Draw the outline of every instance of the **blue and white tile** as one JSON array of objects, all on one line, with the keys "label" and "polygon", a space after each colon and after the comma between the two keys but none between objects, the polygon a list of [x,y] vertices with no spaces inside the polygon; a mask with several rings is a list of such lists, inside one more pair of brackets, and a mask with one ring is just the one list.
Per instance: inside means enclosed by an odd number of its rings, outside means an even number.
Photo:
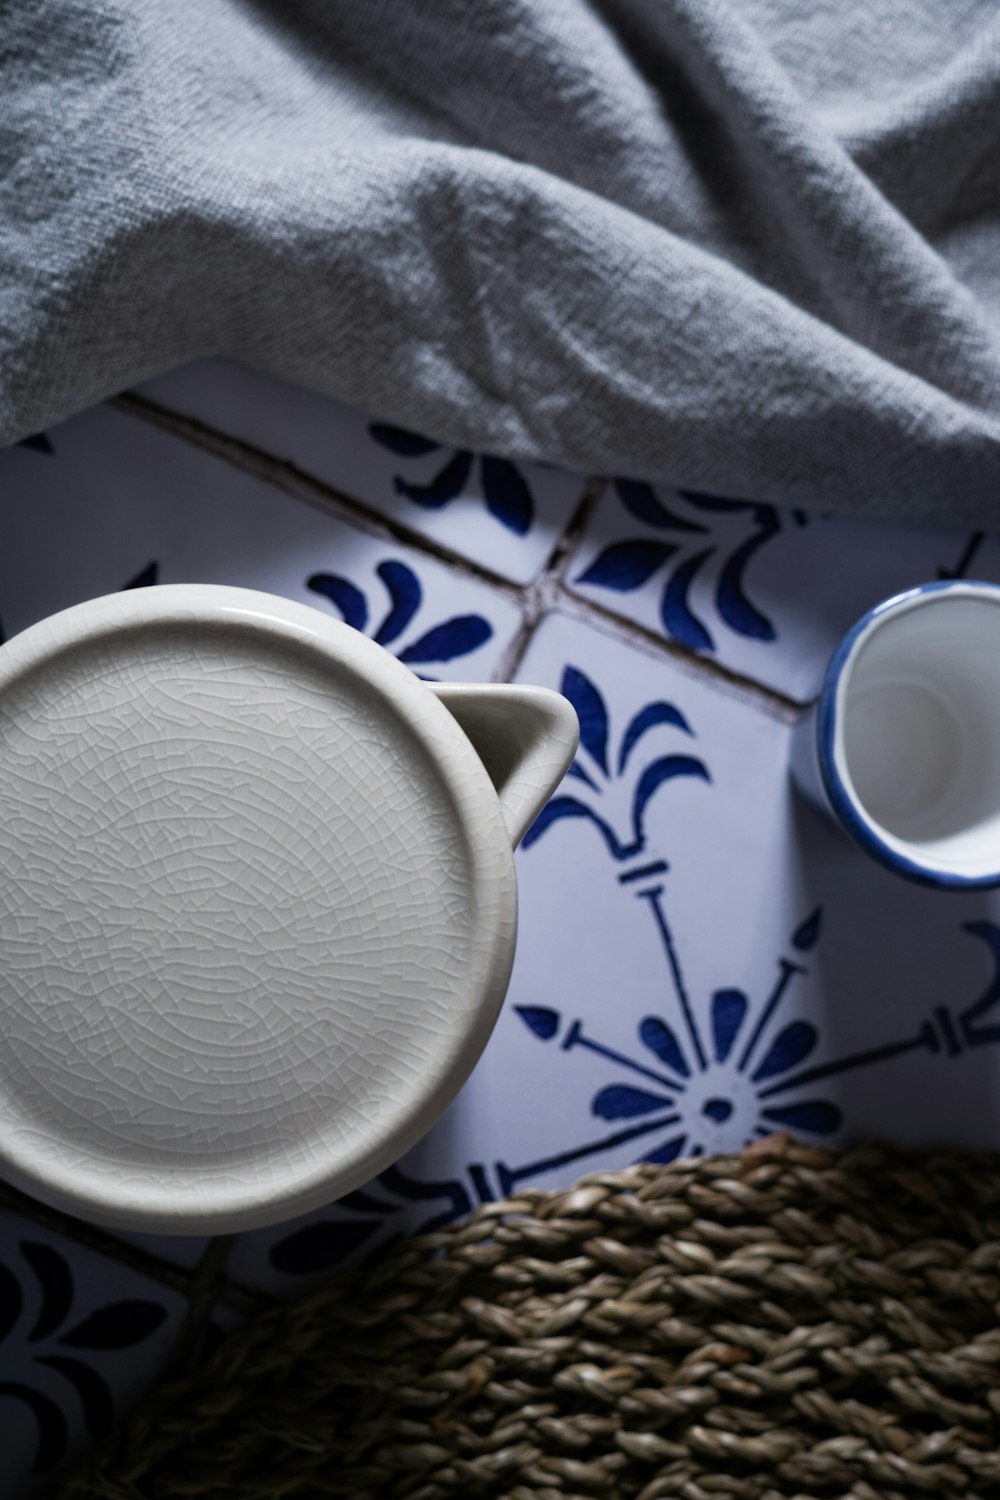
[{"label": "blue and white tile", "polygon": [[401,1232],[439,1224],[522,1185],[557,1187],[592,1169],[738,1148],[764,1134],[785,1129],[817,1145],[873,1135],[910,1143],[1000,1144],[1000,903],[995,895],[948,897],[905,883],[871,863],[794,798],[786,772],[791,720],[745,693],[708,679],[696,664],[649,653],[558,612],[538,627],[519,678],[564,689],[582,718],[582,745],[573,770],[518,852],[520,931],[513,980],[497,1029],[472,1078],[437,1128],[393,1170],[339,1205],[291,1225],[240,1237],[230,1267],[236,1279],[280,1295],[343,1264],[368,1257]]},{"label": "blue and white tile", "polygon": [[188,1306],[181,1295],[12,1213],[0,1214],[0,1426],[3,1460],[0,1476],[0,1500],[18,1500],[47,1493],[55,1476],[120,1420],[159,1373],[180,1330]]},{"label": "blue and white tile", "polygon": [[1000,580],[1000,547],[994,537],[928,528],[834,519],[760,504],[619,481],[606,486],[569,568],[566,581],[575,593],[801,703],[815,696],[829,655],[845,630],[876,603],[914,585],[935,579],[960,576]]},{"label": "blue and white tile", "polygon": [[433,678],[485,680],[494,674],[521,621],[518,607],[507,594],[325,513],[130,414],[98,407],[47,434],[47,449],[23,445],[0,452],[0,498],[5,520],[5,544],[0,553],[0,618],[8,636],[34,621],[80,600],[147,583],[209,582],[261,589],[306,602],[368,632],[420,674]]},{"label": "blue and white tile", "polygon": [[584,482],[579,476],[539,463],[509,461],[440,445],[429,438],[376,421],[333,399],[273,379],[225,361],[214,360],[183,367],[142,387],[140,393],[158,404],[268,452],[418,534],[504,578],[522,584],[538,576],[581,499]]}]

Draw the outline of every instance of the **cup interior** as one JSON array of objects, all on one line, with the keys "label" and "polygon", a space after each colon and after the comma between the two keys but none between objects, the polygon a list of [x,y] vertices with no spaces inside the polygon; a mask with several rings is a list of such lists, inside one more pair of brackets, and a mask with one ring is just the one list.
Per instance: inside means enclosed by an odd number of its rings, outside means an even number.
[{"label": "cup interior", "polygon": [[888,848],[926,868],[973,880],[1000,879],[1000,591],[969,592],[930,591],[874,617],[845,667],[839,687],[836,755],[844,784],[856,800],[872,830]]}]

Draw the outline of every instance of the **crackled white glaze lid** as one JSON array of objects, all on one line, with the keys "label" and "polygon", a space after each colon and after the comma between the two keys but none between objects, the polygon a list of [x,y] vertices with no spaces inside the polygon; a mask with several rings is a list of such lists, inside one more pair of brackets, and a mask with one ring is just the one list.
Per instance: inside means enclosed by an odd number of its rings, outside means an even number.
[{"label": "crackled white glaze lid", "polygon": [[515,890],[509,838],[493,786],[470,742],[435,694],[379,646],[312,608],[248,591],[199,585],[138,590],[79,605],[27,631],[0,650],[0,1171],[42,1199],[102,1223],[177,1232],[231,1229],[279,1220],[331,1200],[382,1169],[422,1134],[459,1088],[489,1035],[509,977],[515,933]]}]

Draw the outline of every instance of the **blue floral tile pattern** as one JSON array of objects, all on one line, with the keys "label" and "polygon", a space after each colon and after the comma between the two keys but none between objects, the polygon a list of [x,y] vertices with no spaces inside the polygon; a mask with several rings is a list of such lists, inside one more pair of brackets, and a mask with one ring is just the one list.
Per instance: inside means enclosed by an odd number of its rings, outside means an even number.
[{"label": "blue floral tile pattern", "polygon": [[166,408],[194,418],[293,465],[388,519],[494,574],[516,583],[526,583],[539,574],[582,498],[584,479],[549,466],[446,448],[428,437],[368,418],[340,403],[222,361],[204,361],[155,380],[140,393]]},{"label": "blue floral tile pattern", "polygon": [[52,1477],[87,1444],[103,1437],[157,1374],[178,1333],[185,1309],[184,1300],[170,1289],[144,1279],[17,1216],[5,1213],[0,1219],[0,1430],[3,1434],[2,1493],[11,1497],[43,1493]]},{"label": "blue floral tile pattern", "polygon": [[277,1292],[373,1256],[407,1230],[435,1225],[525,1184],[557,1186],[590,1169],[734,1149],[778,1129],[819,1144],[878,1134],[913,1143],[964,1139],[976,1145],[996,1138],[1000,1089],[1000,897],[988,894],[942,902],[875,867],[795,799],[786,778],[790,721],[680,663],[667,662],[556,612],[538,628],[519,676],[563,689],[581,718],[581,750],[564,786],[531,828],[518,856],[521,915],[518,955],[504,1014],[475,1074],[444,1120],[400,1165],[341,1203],[297,1223],[240,1238],[232,1267],[241,1280]]},{"label": "blue floral tile pattern", "polygon": [[[453,576],[438,560],[409,552],[309,506],[133,416],[99,408],[60,426],[46,454],[20,447],[0,453],[0,477],[8,539],[0,558],[0,616],[8,634],[79,600],[129,587],[172,582],[218,582],[260,589],[300,600],[371,634],[422,676],[459,680],[491,678],[522,621],[518,606],[504,593],[470,578]],[[143,475],[140,499],[134,480]]]},{"label": "blue floral tile pattern", "polygon": [[567,582],[576,593],[659,634],[669,642],[715,660],[800,702],[815,696],[825,663],[842,633],[875,603],[915,584],[941,577],[980,576],[1000,580],[1000,551],[979,533],[971,535],[846,521],[776,508],[753,500],[708,495],[688,490],[671,491],[620,479],[606,488],[568,571]]}]

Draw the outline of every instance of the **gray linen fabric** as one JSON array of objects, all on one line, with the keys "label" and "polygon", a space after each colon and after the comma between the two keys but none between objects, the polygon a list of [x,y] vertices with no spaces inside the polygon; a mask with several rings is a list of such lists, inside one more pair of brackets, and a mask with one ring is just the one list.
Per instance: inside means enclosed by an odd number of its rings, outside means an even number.
[{"label": "gray linen fabric", "polygon": [[1000,513],[1000,12],[991,0],[0,0],[0,440],[12,441],[126,386],[198,356],[223,354],[452,443],[784,503],[965,522]]}]

